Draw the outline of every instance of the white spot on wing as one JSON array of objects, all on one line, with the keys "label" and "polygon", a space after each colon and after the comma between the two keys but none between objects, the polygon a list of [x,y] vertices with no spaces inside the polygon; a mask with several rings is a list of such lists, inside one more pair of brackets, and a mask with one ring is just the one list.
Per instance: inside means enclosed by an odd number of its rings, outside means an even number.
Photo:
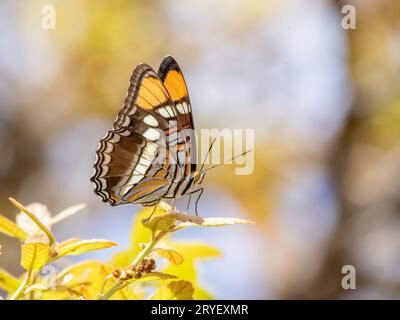
[{"label": "white spot on wing", "polygon": [[182,103],[182,104],[185,111],[185,113],[189,113],[190,112],[188,104],[185,102]]},{"label": "white spot on wing", "polygon": [[176,105],[178,112],[182,114],[186,114],[190,112],[191,111],[190,106],[190,105],[185,102],[181,102],[183,103],[180,103]]},{"label": "white spot on wing", "polygon": [[183,104],[177,104],[176,106],[178,110],[179,113],[184,114],[185,112],[185,110]]},{"label": "white spot on wing", "polygon": [[151,164],[151,160],[148,159],[142,155],[139,161],[139,163],[147,167],[149,167]]},{"label": "white spot on wing", "polygon": [[146,115],[148,116],[144,117],[143,122],[150,126],[156,127],[158,124],[158,120],[157,122],[156,118],[151,115]]},{"label": "white spot on wing", "polygon": [[173,118],[175,115],[173,110],[171,106],[164,106],[166,107],[161,107],[158,109],[157,110],[158,113],[165,118]]},{"label": "white spot on wing", "polygon": [[153,143],[147,143],[146,147],[145,148],[146,153],[147,153],[153,156],[154,157],[156,155],[157,151],[157,145]]},{"label": "white spot on wing", "polygon": [[170,115],[168,113],[165,108],[161,108],[157,110],[159,114],[165,118],[169,118]]},{"label": "white spot on wing", "polygon": [[167,106],[165,107],[169,114],[172,116],[174,115],[173,108],[172,110],[171,106]]},{"label": "white spot on wing", "polygon": [[136,166],[135,171],[140,174],[145,174],[147,170],[148,166],[145,166],[139,163]]},{"label": "white spot on wing", "polygon": [[130,189],[132,189],[134,185],[140,182],[144,177],[144,175],[141,175],[133,174],[127,183],[121,190],[122,195],[125,196],[127,192],[128,193]]},{"label": "white spot on wing", "polygon": [[160,132],[158,130],[151,128],[150,128],[146,130],[146,131],[143,135],[145,138],[151,141],[155,141],[159,139],[160,137]]}]

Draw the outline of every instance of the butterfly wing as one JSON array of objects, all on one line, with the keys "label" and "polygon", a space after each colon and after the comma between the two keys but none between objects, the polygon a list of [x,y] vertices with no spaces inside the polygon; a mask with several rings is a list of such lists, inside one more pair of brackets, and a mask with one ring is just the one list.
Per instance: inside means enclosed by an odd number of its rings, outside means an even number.
[{"label": "butterfly wing", "polygon": [[153,204],[168,191],[172,180],[177,173],[177,165],[171,161],[173,155],[168,144],[163,139],[164,135],[168,135],[170,131],[174,131],[173,122],[177,125],[178,121],[173,102],[167,90],[158,76],[147,64],[140,64],[135,69],[131,77],[128,92],[123,105],[114,123],[113,127],[100,142],[96,155],[96,161],[94,167],[94,173],[91,179],[95,185],[95,193],[105,201],[112,205],[128,203],[141,203],[147,205]]},{"label": "butterfly wing", "polygon": [[179,66],[173,57],[167,55],[162,62],[159,69],[158,74],[174,104],[176,115],[177,113],[178,130],[181,136],[183,136],[183,142],[180,146],[180,149],[184,156],[178,158],[183,166],[185,166],[185,176],[188,176],[196,170],[197,157],[196,146],[196,139],[190,101],[187,86],[183,74]]}]

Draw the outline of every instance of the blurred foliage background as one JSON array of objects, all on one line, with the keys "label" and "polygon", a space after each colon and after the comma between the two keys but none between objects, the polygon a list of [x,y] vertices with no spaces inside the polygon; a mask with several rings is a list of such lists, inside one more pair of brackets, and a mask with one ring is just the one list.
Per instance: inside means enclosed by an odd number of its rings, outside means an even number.
[{"label": "blurred foliage background", "polygon": [[[98,141],[111,126],[125,96],[130,75],[137,63],[146,62],[156,68],[167,53],[174,56],[181,65],[188,83],[197,128],[255,128],[255,170],[251,176],[235,176],[233,166],[228,165],[212,171],[206,178],[207,188],[198,208],[202,215],[246,217],[257,221],[257,226],[244,226],[221,229],[183,231],[179,237],[199,240],[217,246],[225,256],[199,264],[201,282],[216,298],[238,299],[287,298],[400,298],[400,94],[400,3],[394,0],[310,1],[301,0],[141,1],[137,0],[95,1],[32,0],[28,1],[2,1],[0,5],[0,213],[13,218],[15,211],[6,199],[11,195],[25,204],[36,201],[47,204],[52,213],[76,203],[87,203],[89,208],[54,229],[58,238],[77,236],[88,238],[107,238],[127,247],[129,243],[129,230],[138,207],[129,205],[111,208],[94,195],[90,179]],[[18,242],[0,235],[2,250],[0,265],[18,276],[21,272]],[[348,264],[355,266],[357,273],[357,290],[343,290],[341,268]],[[356,7],[357,25],[356,30],[343,30],[341,9],[346,3]],[[50,3],[56,10],[56,30],[44,30],[41,25],[42,6]],[[119,249],[87,255],[93,258],[108,259]]]}]

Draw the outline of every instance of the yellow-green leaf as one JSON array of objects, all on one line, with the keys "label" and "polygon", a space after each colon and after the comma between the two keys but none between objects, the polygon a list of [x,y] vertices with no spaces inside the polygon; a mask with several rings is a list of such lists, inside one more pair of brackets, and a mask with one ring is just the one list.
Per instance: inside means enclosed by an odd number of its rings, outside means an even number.
[{"label": "yellow-green leaf", "polygon": [[[58,273],[56,278],[56,282],[62,284],[69,289],[76,290],[81,289],[78,295],[73,295],[73,297],[77,298],[81,295],[90,296],[96,299],[96,294],[100,293],[101,288],[104,282],[106,276],[112,272],[112,268],[98,261],[92,260],[88,260],[70,266]],[[56,299],[66,299],[72,291],[59,292],[60,297]],[[47,295],[52,294],[52,292],[48,292]],[[51,299],[54,297],[48,297]]]},{"label": "yellow-green leaf", "polygon": [[109,240],[101,239],[82,240],[76,239],[75,240],[69,239],[66,244],[60,243],[56,248],[58,256],[73,255],[77,255],[82,254],[86,252],[103,249],[115,246],[119,245],[118,244]]},{"label": "yellow-green leaf", "polygon": [[174,281],[166,285],[161,287],[151,296],[150,300],[189,300],[193,299],[194,289],[190,281],[183,280]]},{"label": "yellow-green leaf", "polygon": [[[114,283],[111,279],[105,282],[106,277],[113,271],[113,267],[94,260],[87,260],[71,266],[58,273],[57,278],[57,283],[64,283],[64,286],[70,289],[80,290],[80,294],[93,299],[97,299],[98,295],[101,291],[106,292],[111,289],[111,288]],[[143,296],[142,287],[133,287],[130,285],[116,292],[110,299],[123,300],[127,299],[132,300],[139,299]],[[67,299],[69,295],[66,290],[56,297],[59,299]],[[54,298],[54,296],[46,296],[46,298]],[[51,295],[53,291],[47,293],[47,295]]]},{"label": "yellow-green leaf", "polygon": [[181,264],[184,260],[183,256],[177,251],[172,249],[157,248],[153,250],[160,256],[167,259],[169,261],[174,264]]},{"label": "yellow-green leaf", "polygon": [[43,242],[29,242],[22,245],[21,254],[21,264],[24,269],[31,272],[39,270],[47,263],[49,258],[50,248],[48,244]]},{"label": "yellow-green leaf", "polygon": [[81,239],[79,238],[71,238],[69,239],[68,239],[62,242],[57,244],[56,247],[59,250],[61,248],[76,242],[81,241]]},{"label": "yellow-green leaf", "polygon": [[118,252],[112,257],[111,264],[114,266],[118,266],[125,267],[129,265],[132,262],[136,255],[136,251],[135,248],[130,248],[124,251]]},{"label": "yellow-green leaf", "polygon": [[161,272],[153,272],[143,275],[143,277],[134,281],[147,281],[164,280],[174,279],[178,278],[174,275]]},{"label": "yellow-green leaf", "polygon": [[[143,207],[136,215],[132,225],[130,237],[130,245],[128,249],[115,254],[112,260],[112,264],[115,266],[126,267],[132,262],[142,249],[138,244],[143,243],[147,243],[151,238],[151,230],[144,228],[141,221],[152,214],[153,208],[151,207]],[[154,213],[154,214],[163,213],[163,212],[159,205]]]},{"label": "yellow-green leaf", "polygon": [[161,271],[163,272],[175,275],[182,279],[190,280],[195,288],[194,299],[211,299],[212,297],[207,291],[206,289],[201,287],[198,282],[196,262],[199,260],[202,260],[217,257],[221,255],[219,250],[207,244],[192,242],[175,242],[167,241],[166,245],[179,251],[185,259],[181,265],[168,264],[168,266]]},{"label": "yellow-green leaf", "polygon": [[141,250],[138,246],[138,243],[146,243],[150,240],[151,236],[151,230],[143,227],[142,221],[149,217],[153,212],[153,217],[160,214],[164,214],[165,212],[159,204],[154,212],[154,207],[143,207],[137,214],[132,225],[130,240],[131,245],[135,246],[136,254]]},{"label": "yellow-green leaf", "polygon": [[0,288],[5,291],[9,292],[13,292],[18,288],[21,283],[21,280],[16,278],[6,271],[4,269],[0,268]]},{"label": "yellow-green leaf", "polygon": [[107,275],[112,272],[112,268],[98,261],[94,260],[86,260],[70,266],[64,269],[57,274],[57,281],[65,281],[64,277],[69,277],[67,282],[69,285],[71,281],[76,282],[82,282],[92,280],[92,279],[87,278],[88,274],[92,272],[95,273],[95,271],[101,275]]},{"label": "yellow-green leaf", "polygon": [[51,246],[55,242],[55,238],[54,236],[48,227],[34,214],[31,211],[16,200],[12,198],[9,198],[10,202],[24,213],[36,224],[38,228],[44,232],[48,238]]},{"label": "yellow-green leaf", "polygon": [[212,217],[208,218],[205,218],[197,222],[193,222],[189,221],[185,222],[179,224],[175,229],[176,230],[191,226],[212,227],[225,226],[239,224],[254,224],[254,222],[248,220],[237,218]]},{"label": "yellow-green leaf", "polygon": [[23,241],[25,241],[26,240],[28,236],[26,232],[25,232],[20,228],[12,221],[1,215],[0,216],[0,232],[1,232],[9,236],[15,237]]},{"label": "yellow-green leaf", "polygon": [[[37,218],[44,225],[48,228],[50,228],[51,215],[46,205],[39,203],[30,203],[24,207]],[[17,225],[23,230],[30,236],[38,234],[42,232],[38,226],[26,213],[21,211],[16,216],[15,220]]]},{"label": "yellow-green leaf", "polygon": [[[131,286],[126,286],[118,291],[111,299],[120,300],[140,300],[141,294],[142,293],[138,290],[137,290]],[[138,293],[135,292],[137,291]]]},{"label": "yellow-green leaf", "polygon": [[[185,242],[175,241],[166,241],[165,244],[167,246],[173,248],[181,253],[185,258],[184,264],[187,260],[202,260],[210,258],[213,258],[221,256],[221,251],[218,249],[208,244],[200,242],[190,241]],[[180,265],[175,268],[180,268]]]},{"label": "yellow-green leaf", "polygon": [[181,212],[176,212],[175,215],[177,220],[183,222],[191,222],[197,224],[201,224],[203,221],[204,223],[204,218],[203,218],[199,216],[185,213]]},{"label": "yellow-green leaf", "polygon": [[175,214],[171,213],[161,213],[163,214],[153,215],[150,219],[146,219],[142,220],[143,225],[147,228],[151,229],[153,231],[160,231],[165,232],[169,231],[174,224],[176,219]]},{"label": "yellow-green leaf", "polygon": [[35,290],[41,291],[45,291],[50,289],[49,287],[44,284],[38,283],[40,284],[35,284],[30,286],[25,289],[24,293],[25,295]]}]

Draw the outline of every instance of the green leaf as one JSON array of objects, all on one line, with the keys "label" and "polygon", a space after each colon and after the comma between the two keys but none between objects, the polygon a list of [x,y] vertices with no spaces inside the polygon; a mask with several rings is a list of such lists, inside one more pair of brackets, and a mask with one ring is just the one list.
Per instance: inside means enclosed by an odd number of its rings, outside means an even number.
[{"label": "green leaf", "polygon": [[[58,273],[56,279],[57,283],[64,284],[66,287],[74,289],[81,288],[80,293],[86,297],[89,296],[94,299],[96,299],[96,295],[101,292],[100,291],[104,282],[105,277],[112,272],[112,268],[98,261],[94,260],[87,260],[70,266]],[[70,295],[68,292],[63,292],[64,298],[65,299]]]},{"label": "green leaf", "polygon": [[[57,276],[57,282],[63,283],[69,288],[79,288],[80,292],[87,298],[93,299],[97,299],[99,293],[104,289],[105,292],[110,289],[114,282],[111,279],[105,283],[105,278],[110,275],[113,270],[114,269],[110,266],[95,260],[87,260],[71,266],[61,271]],[[132,286],[127,286],[114,294],[111,299],[122,300],[135,300],[142,296],[142,288],[132,288]],[[67,291],[62,293],[64,299],[67,299],[69,295]],[[51,292],[47,293],[51,295]],[[84,288],[84,290],[80,289]]]},{"label": "green leaf", "polygon": [[12,221],[1,215],[0,216],[0,232],[1,232],[9,236],[15,237],[23,241],[25,241],[28,237],[27,233],[20,228]]},{"label": "green leaf", "polygon": [[10,293],[10,292],[14,292],[20,286],[21,282],[21,280],[16,278],[12,275],[6,271],[4,269],[0,268],[0,287],[1,289]]},{"label": "green leaf", "polygon": [[61,248],[76,242],[81,241],[81,239],[79,238],[73,237],[75,238],[71,238],[64,241],[60,243],[57,243],[55,247],[57,250],[61,249]]},{"label": "green leaf", "polygon": [[[50,228],[51,215],[46,205],[39,203],[30,203],[24,207],[31,213],[44,225],[48,228]],[[20,211],[16,216],[16,224],[30,236],[33,236],[38,234],[43,233],[36,223],[24,212]]]},{"label": "green leaf", "polygon": [[[136,217],[133,222],[131,231],[130,240],[131,245],[135,246],[135,255],[139,253],[141,249],[138,245],[140,243],[148,243],[151,238],[151,232],[148,228],[143,228],[142,220],[149,217],[152,213],[154,207],[145,207],[137,213]],[[158,207],[154,213],[154,215],[157,215],[165,212]]]},{"label": "green leaf", "polygon": [[50,248],[48,244],[43,242],[28,242],[22,245],[21,254],[21,266],[29,272],[33,272],[41,269],[49,260]]},{"label": "green leaf", "polygon": [[45,291],[50,289],[49,287],[44,284],[42,284],[38,283],[40,284],[35,284],[28,287],[24,290],[24,293],[25,295],[30,293],[31,292],[35,290],[41,291]]},{"label": "green leaf", "polygon": [[152,272],[144,275],[139,279],[134,281],[147,281],[164,280],[175,279],[178,277],[174,275],[161,272]]},{"label": "green leaf", "polygon": [[103,249],[115,246],[119,245],[118,244],[109,240],[101,239],[82,240],[78,239],[71,239],[59,244],[56,248],[56,252],[57,252],[59,257],[67,255],[77,255],[85,253],[91,251]]},{"label": "green leaf", "polygon": [[112,268],[98,261],[94,260],[86,260],[70,266],[64,269],[57,274],[57,281],[65,281],[64,277],[68,277],[68,285],[72,280],[74,283],[81,282],[91,280],[88,276],[91,272],[94,273],[96,271],[102,274],[108,275],[112,270]]},{"label": "green leaf", "polygon": [[172,249],[156,248],[153,250],[160,256],[167,259],[170,262],[177,265],[183,263],[184,259],[182,255],[177,251]]},{"label": "green leaf", "polygon": [[173,213],[161,213],[163,214],[153,215],[150,219],[146,219],[142,220],[143,225],[147,228],[152,230],[153,232],[157,231],[168,232],[174,226],[176,219],[175,214]]},{"label": "green leaf", "polygon": [[46,235],[48,238],[51,246],[55,242],[55,238],[51,231],[42,223],[38,217],[31,212],[29,210],[16,200],[12,198],[9,198],[10,202],[15,206],[29,217]]},{"label": "green leaf", "polygon": [[211,218],[206,218],[202,219],[199,221],[187,221],[179,224],[174,230],[177,230],[192,226],[209,227],[215,227],[232,225],[239,224],[253,224],[255,223],[251,221],[238,218],[234,218],[214,217],[209,217]]},{"label": "green leaf", "polygon": [[196,266],[196,261],[217,257],[221,255],[219,250],[209,245],[201,243],[193,242],[172,242],[170,241],[165,244],[180,252],[185,259],[183,263],[179,265],[175,265],[171,263],[164,269],[161,271],[163,272],[176,275],[179,278],[191,281],[195,288],[194,299],[211,299],[212,297],[206,290],[199,285],[198,281],[198,277]]},{"label": "green leaf", "polygon": [[135,257],[136,250],[133,248],[129,248],[128,250],[124,251],[118,252],[112,257],[111,264],[114,266],[118,266],[125,267],[129,265]]},{"label": "green leaf", "polygon": [[[200,242],[187,242],[169,241],[165,243],[169,247],[173,248],[181,253],[185,258],[185,262],[188,260],[202,260],[211,258],[220,257],[221,255],[220,250],[208,244]],[[179,267],[175,267],[178,269]]]},{"label": "green leaf", "polygon": [[173,281],[167,285],[161,287],[151,296],[150,300],[188,300],[193,299],[194,288],[190,281],[182,280],[177,281]]},{"label": "green leaf", "polygon": [[[139,254],[142,249],[140,245],[142,243],[147,243],[150,241],[152,232],[149,228],[144,228],[141,221],[151,215],[153,211],[153,207],[145,207],[137,213],[133,222],[130,237],[130,245],[128,249],[124,251],[119,252],[115,254],[112,260],[112,264],[115,266],[125,267],[129,265],[135,258]],[[165,213],[164,207],[160,204],[155,211],[154,215]],[[164,239],[167,237],[165,235]]]},{"label": "green leaf", "polygon": [[139,290],[134,290],[136,289],[131,286],[126,286],[118,291],[112,298],[111,296],[111,300],[140,300],[142,294],[141,293]]}]

